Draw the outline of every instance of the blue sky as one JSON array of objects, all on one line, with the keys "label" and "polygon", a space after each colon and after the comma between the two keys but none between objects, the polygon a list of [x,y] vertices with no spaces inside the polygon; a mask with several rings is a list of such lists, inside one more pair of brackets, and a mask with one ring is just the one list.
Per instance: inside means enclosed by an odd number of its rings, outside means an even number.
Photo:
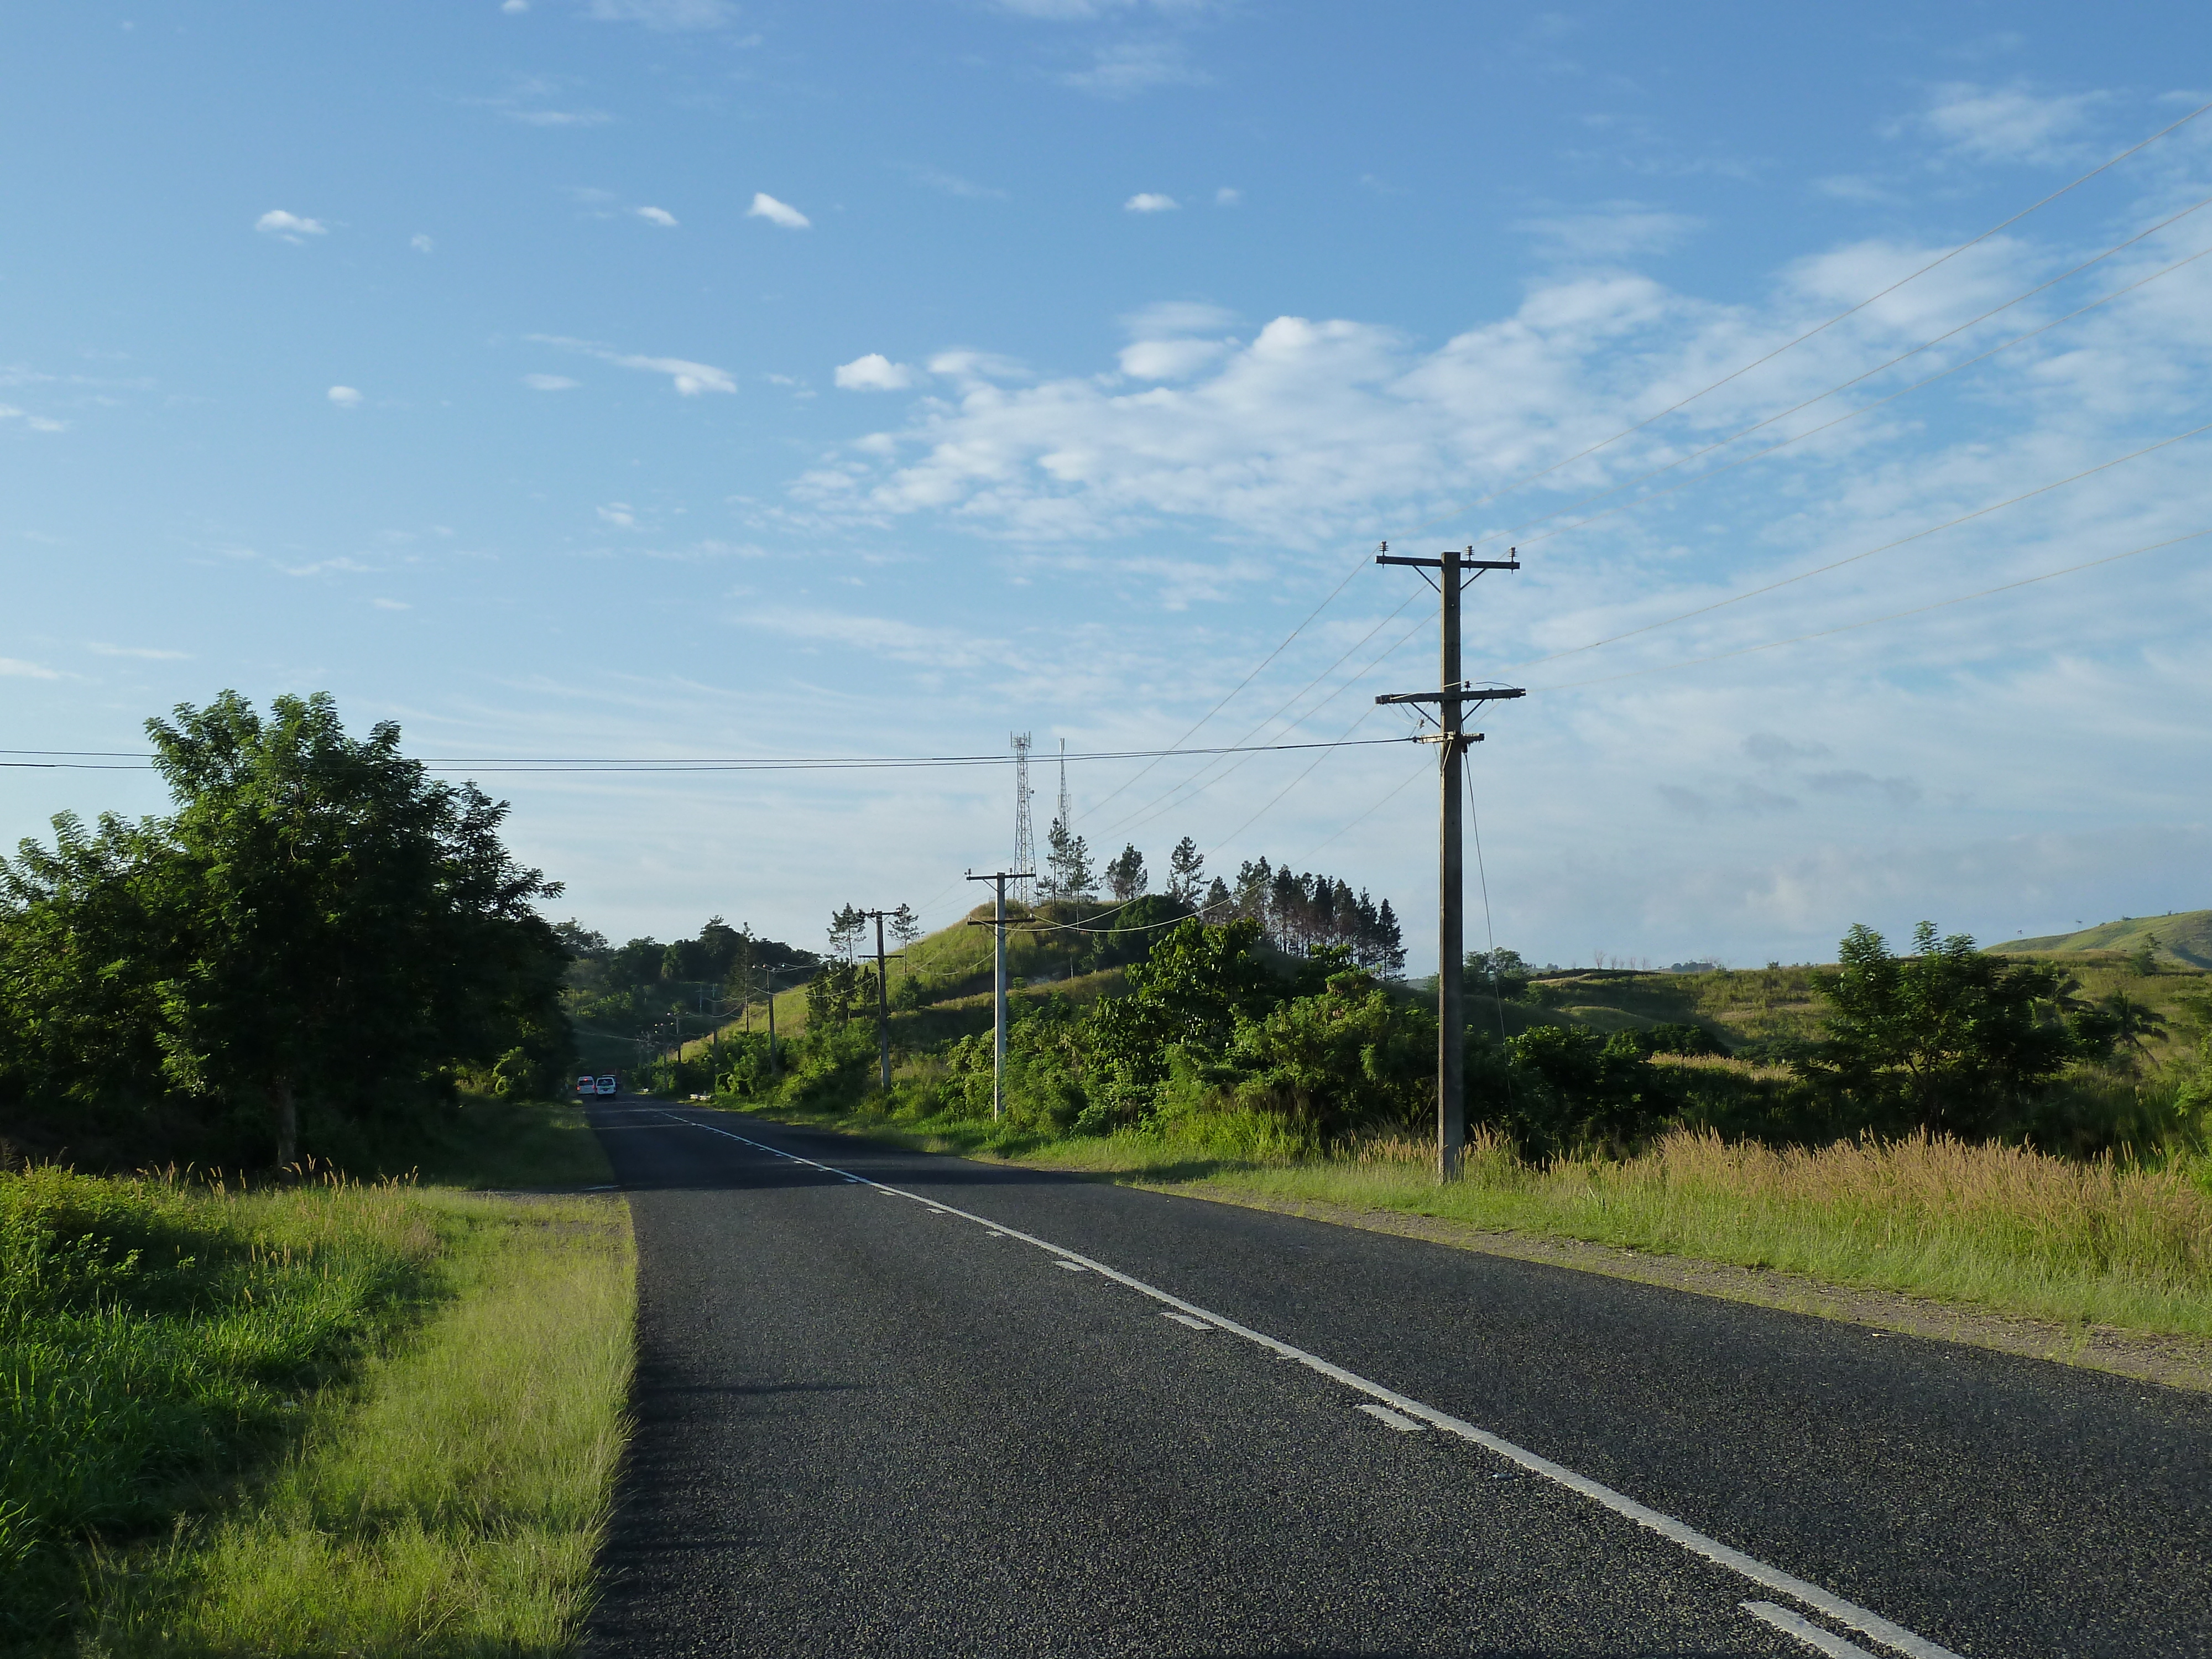
[{"label": "blue sky", "polygon": [[[2208,902],[2208,539],[2136,551],[2212,527],[2212,115],[2034,205],[2211,99],[2203,8],[1311,5],[1060,0],[793,6],[684,0],[477,0],[436,5],[23,8],[0,55],[1,747],[133,750],[146,716],[220,691],[331,690],[355,726],[392,717],[422,756],[669,757],[1003,751],[1010,729],[1080,752],[1172,744],[1322,606],[1190,743],[1406,736],[1371,696],[1434,679],[1433,603],[1407,573],[1360,566],[1375,545],[1521,544],[1526,567],[1470,594],[1469,672],[1531,690],[1490,714],[1473,765],[1496,938],[1539,959],[1820,959],[1854,921],[1901,933],[1923,915],[1991,939]],[[562,908],[615,933],[689,932],[710,911],[809,944],[835,905],[915,903],[941,924],[1011,850],[1011,779],[984,770],[743,775],[493,775],[519,851],[570,885]],[[1102,855],[1133,839],[1158,872],[1188,833],[1223,873],[1252,855],[1330,871],[1396,902],[1419,968],[1433,965],[1434,802],[1424,750],[1071,767],[1077,828]],[[53,811],[158,808],[140,774],[0,771],[0,835],[38,834]]]}]

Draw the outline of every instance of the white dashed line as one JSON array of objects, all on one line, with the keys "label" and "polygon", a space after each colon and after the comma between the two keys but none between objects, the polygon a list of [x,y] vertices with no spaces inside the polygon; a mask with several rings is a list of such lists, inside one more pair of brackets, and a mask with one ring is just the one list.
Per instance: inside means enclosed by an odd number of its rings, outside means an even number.
[{"label": "white dashed line", "polygon": [[1383,1407],[1372,1403],[1364,1403],[1357,1407],[1359,1411],[1371,1416],[1392,1428],[1402,1431],[1419,1431],[1425,1426],[1420,1422]]},{"label": "white dashed line", "polygon": [[[1474,1443],[1667,1539],[1689,1553],[1848,1627],[1911,1659],[1960,1659],[1960,1656],[1873,1612],[1740,1552],[1589,1478],[1478,1427],[1286,1343],[1169,1293],[1073,1250],[963,1210],[946,1206],[949,1212],[1048,1252],[1068,1271],[1089,1271],[1289,1360],[1294,1361],[1399,1413]],[[666,1121],[711,1133],[833,1175],[851,1177],[854,1173],[817,1163],[704,1122],[663,1114]],[[858,1177],[881,1192],[927,1203],[920,1195]],[[1807,1623],[1804,1628],[1832,1643],[1842,1639]],[[1845,1643],[1840,1650],[1846,1659],[1858,1651]],[[1745,1603],[1746,1611],[1769,1603]]]},{"label": "white dashed line", "polygon": [[1771,1602],[1747,1601],[1741,1604],[1742,1611],[1831,1659],[1875,1659],[1865,1650]]},{"label": "white dashed line", "polygon": [[1210,1331],[1212,1328],[1205,1322],[1182,1312],[1170,1311],[1163,1314],[1163,1317],[1199,1331]]}]

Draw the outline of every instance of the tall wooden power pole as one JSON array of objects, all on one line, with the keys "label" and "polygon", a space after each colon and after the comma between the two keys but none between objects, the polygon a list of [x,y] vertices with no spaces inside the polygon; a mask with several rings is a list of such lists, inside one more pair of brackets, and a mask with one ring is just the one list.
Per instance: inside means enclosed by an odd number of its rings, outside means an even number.
[{"label": "tall wooden power pole", "polygon": [[1441,664],[1438,691],[1381,695],[1376,703],[1437,704],[1438,732],[1431,738],[1440,749],[1439,928],[1437,1103],[1437,1178],[1445,1182],[1459,1178],[1466,1132],[1462,815],[1462,771],[1466,748],[1484,735],[1463,731],[1465,703],[1522,697],[1524,689],[1470,690],[1462,680],[1461,603],[1464,585],[1490,569],[1519,569],[1516,549],[1507,561],[1474,560],[1472,548],[1448,550],[1438,558],[1390,556],[1384,543],[1376,562],[1436,570],[1440,599]]},{"label": "tall wooden power pole", "polygon": [[860,913],[875,921],[877,937],[878,981],[877,994],[879,1046],[879,1071],[881,1089],[887,1097],[890,1091],[891,1078],[888,1029],[887,974],[884,938],[884,919],[891,914],[879,909]]},{"label": "tall wooden power pole", "polygon": [[1003,1078],[1007,1022],[1006,884],[1009,880],[1025,881],[1033,878],[1034,871],[996,873],[982,876],[969,873],[965,878],[971,881],[989,881],[994,884],[995,908],[992,922],[969,924],[991,926],[995,933],[993,1117],[998,1121],[1004,1116]]}]

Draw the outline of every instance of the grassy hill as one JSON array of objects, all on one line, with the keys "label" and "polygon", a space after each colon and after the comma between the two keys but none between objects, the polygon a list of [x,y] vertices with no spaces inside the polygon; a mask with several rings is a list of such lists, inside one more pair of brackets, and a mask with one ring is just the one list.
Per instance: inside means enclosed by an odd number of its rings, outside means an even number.
[{"label": "grassy hill", "polygon": [[2212,970],[2212,910],[2200,910],[2156,916],[2124,918],[2065,934],[2018,939],[1990,947],[2008,954],[2069,956],[2095,953],[2132,954],[2150,945],[2160,962]]}]

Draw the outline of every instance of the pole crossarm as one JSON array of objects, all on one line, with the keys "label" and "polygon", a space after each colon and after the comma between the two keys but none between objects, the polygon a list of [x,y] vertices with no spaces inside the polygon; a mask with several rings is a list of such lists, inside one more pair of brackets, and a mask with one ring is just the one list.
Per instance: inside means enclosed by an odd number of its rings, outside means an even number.
[{"label": "pole crossarm", "polygon": [[1520,698],[1527,695],[1525,688],[1509,689],[1462,690],[1432,692],[1419,692],[1378,695],[1375,700],[1376,704],[1437,703],[1447,702],[1478,702]]},{"label": "pole crossarm", "polygon": [[[1379,565],[1403,566],[1438,569],[1443,568],[1446,563],[1444,559],[1377,554],[1376,562]],[[1453,562],[1455,568],[1462,571],[1494,569],[1518,570],[1522,568],[1516,558],[1505,561],[1487,561],[1461,558]]]}]

